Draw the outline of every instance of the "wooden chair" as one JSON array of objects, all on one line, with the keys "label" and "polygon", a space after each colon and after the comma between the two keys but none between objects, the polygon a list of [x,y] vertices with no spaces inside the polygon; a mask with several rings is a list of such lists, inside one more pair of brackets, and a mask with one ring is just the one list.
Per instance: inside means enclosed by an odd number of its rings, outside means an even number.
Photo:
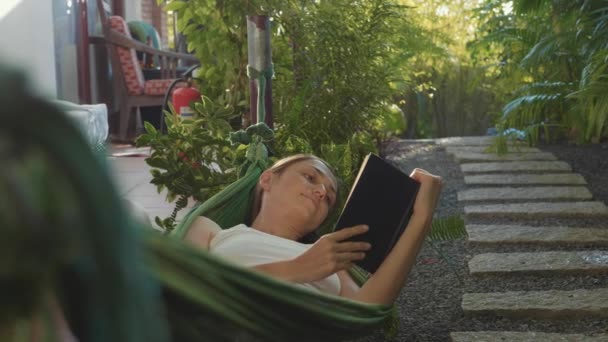
[{"label": "wooden chair", "polygon": [[[169,87],[178,77],[176,69],[179,60],[191,64],[199,63],[197,59],[192,55],[156,49],[133,39],[130,34],[125,20],[118,16],[111,16],[107,17],[102,0],[97,0],[97,5],[102,27],[103,37],[90,37],[91,42],[105,44],[109,52],[113,76],[113,94],[119,105],[119,138],[124,141],[129,140],[127,136],[131,114],[139,107],[154,106],[159,106],[163,104],[165,93]],[[160,79],[145,80],[136,54],[137,50],[149,55],[157,56],[160,63]]]}]

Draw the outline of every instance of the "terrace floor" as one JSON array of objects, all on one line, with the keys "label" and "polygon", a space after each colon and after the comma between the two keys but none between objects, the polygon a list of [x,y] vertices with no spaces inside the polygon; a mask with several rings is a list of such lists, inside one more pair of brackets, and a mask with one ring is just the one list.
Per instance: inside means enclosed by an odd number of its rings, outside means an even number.
[{"label": "terrace floor", "polygon": [[[153,223],[155,215],[164,218],[170,216],[174,207],[174,203],[169,203],[165,200],[166,190],[158,194],[157,187],[150,183],[152,177],[149,171],[150,167],[144,162],[150,149],[135,149],[130,146],[118,145],[114,145],[109,148],[107,160],[116,183],[119,193],[122,197],[135,203],[143,207]],[[178,221],[188,211],[182,209],[178,214]]]}]

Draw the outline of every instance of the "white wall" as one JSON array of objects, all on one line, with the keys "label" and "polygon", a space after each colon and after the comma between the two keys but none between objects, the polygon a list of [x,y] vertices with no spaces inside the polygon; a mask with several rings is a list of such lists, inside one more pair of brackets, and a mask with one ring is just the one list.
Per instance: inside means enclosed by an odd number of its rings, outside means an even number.
[{"label": "white wall", "polygon": [[27,71],[32,84],[38,91],[47,96],[52,97],[57,97],[54,44],[53,21],[52,1],[46,0],[0,0],[0,61],[14,65]]}]

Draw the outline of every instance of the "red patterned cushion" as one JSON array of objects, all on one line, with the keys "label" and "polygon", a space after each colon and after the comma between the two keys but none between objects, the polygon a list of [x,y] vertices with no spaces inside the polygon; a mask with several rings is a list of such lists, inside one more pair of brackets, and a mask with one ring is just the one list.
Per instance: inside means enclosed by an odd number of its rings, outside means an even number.
[{"label": "red patterned cushion", "polygon": [[[155,79],[153,80],[149,80],[145,81],[144,90],[144,95],[164,95],[166,91],[170,85],[175,79]],[[175,89],[187,86],[186,85],[186,82],[180,82],[173,88]]]},{"label": "red patterned cushion", "polygon": [[[135,50],[117,46],[116,48],[121,64],[121,69],[124,75],[129,96],[130,95],[140,95],[144,93],[144,78],[140,66],[139,66]],[[109,20],[111,28],[116,31],[127,36],[129,38],[131,38],[126,22],[121,16],[110,16]]]}]

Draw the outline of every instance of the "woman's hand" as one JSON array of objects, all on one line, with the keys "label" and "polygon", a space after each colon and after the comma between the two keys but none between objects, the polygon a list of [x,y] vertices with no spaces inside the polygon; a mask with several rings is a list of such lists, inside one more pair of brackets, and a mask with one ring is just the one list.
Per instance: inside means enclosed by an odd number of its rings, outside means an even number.
[{"label": "woman's hand", "polygon": [[362,225],[352,227],[343,229],[323,236],[304,253],[292,260],[293,265],[302,277],[297,282],[306,283],[323,279],[339,271],[349,269],[352,265],[354,261],[361,260],[365,257],[365,252],[371,248],[371,244],[364,242],[358,242],[344,241],[354,236],[362,234],[368,231],[368,226]]},{"label": "woman's hand", "polygon": [[420,183],[420,188],[414,204],[413,213],[413,218],[425,221],[429,223],[429,227],[433,216],[433,213],[437,205],[442,186],[442,178],[432,174],[422,169],[415,168],[410,177],[414,179]]}]

